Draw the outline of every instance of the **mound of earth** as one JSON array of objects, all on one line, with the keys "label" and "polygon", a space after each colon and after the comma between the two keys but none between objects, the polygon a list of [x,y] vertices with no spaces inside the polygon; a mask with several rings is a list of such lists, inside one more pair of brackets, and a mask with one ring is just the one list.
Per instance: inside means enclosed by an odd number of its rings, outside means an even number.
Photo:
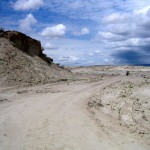
[{"label": "mound of earth", "polygon": [[[144,139],[149,145],[150,143],[150,92],[149,94],[150,86],[150,76],[146,76],[126,78],[122,78],[122,80],[112,84],[109,86],[105,87],[98,93],[95,96],[91,97],[91,101],[88,104],[92,111],[96,113],[95,111],[98,111],[98,113],[95,117],[99,120],[100,120],[100,124],[104,127],[106,123],[106,119],[107,117],[110,122],[110,117],[111,119],[111,124],[109,121],[110,127],[108,128],[112,128],[113,121],[116,129],[118,125],[124,127],[127,132],[134,134],[138,137]],[[105,118],[103,118],[103,115],[105,115]]]},{"label": "mound of earth", "polygon": [[24,85],[28,85],[41,84],[59,81],[64,80],[72,79],[73,77],[72,72],[67,69],[61,67],[53,63],[53,59],[48,57],[43,53],[43,49],[40,42],[27,36],[26,35],[16,31],[6,31],[0,33],[0,86],[3,87],[9,86]]}]

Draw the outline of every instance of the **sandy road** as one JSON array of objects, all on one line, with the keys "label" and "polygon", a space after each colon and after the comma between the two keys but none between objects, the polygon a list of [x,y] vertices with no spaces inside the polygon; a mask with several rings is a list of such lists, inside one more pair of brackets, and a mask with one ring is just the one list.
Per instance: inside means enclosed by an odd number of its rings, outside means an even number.
[{"label": "sandy road", "polygon": [[129,135],[120,129],[117,131],[108,131],[109,133],[104,132],[102,128],[96,122],[87,108],[87,104],[91,96],[97,92],[103,87],[112,83],[118,81],[118,79],[109,79],[109,82],[103,81],[92,83],[88,83],[80,82],[67,84],[67,83],[62,84],[62,83],[54,85],[53,87],[50,85],[43,86],[30,89],[27,93],[15,95],[11,97],[11,102],[6,102],[0,103],[0,150],[128,150],[148,150],[150,147],[146,145],[142,144],[142,142]]}]

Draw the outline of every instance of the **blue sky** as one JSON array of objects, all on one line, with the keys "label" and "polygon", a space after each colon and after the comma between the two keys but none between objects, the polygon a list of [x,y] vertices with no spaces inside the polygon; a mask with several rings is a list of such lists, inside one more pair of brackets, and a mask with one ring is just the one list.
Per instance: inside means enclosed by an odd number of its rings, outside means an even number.
[{"label": "blue sky", "polygon": [[17,30],[29,35],[41,41],[47,55],[53,58],[55,62],[65,65],[108,65],[143,64],[150,64],[150,0],[0,0],[0,26],[8,30]]}]

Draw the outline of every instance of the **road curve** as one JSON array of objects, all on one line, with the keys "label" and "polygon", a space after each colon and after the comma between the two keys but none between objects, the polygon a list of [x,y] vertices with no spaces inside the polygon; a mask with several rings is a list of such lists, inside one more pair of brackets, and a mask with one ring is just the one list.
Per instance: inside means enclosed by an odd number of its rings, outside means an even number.
[{"label": "road curve", "polygon": [[[11,102],[0,103],[0,150],[128,150],[148,150],[150,147],[143,144],[130,135],[125,133],[117,132],[116,133],[112,131],[109,133],[104,132],[103,130],[94,119],[89,111],[88,112],[87,105],[90,97],[100,90],[102,88],[119,80],[120,79],[109,79],[109,81],[101,81],[93,83],[78,82],[74,83],[55,84],[54,86],[50,85],[36,87],[31,89],[28,88],[25,93],[19,94],[14,94],[14,97],[11,97]],[[14,93],[17,91],[13,91]]]}]

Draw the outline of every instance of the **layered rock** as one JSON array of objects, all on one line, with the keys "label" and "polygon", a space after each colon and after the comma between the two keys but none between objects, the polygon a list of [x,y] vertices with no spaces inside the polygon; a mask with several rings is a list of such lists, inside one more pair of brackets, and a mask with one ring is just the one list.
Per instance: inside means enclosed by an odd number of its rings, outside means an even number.
[{"label": "layered rock", "polygon": [[50,59],[52,58],[46,56],[43,52],[40,41],[38,41],[27,36],[26,35],[19,32],[13,31],[8,31],[4,32],[1,32],[0,35],[0,87],[8,86],[23,85],[27,85],[42,84],[59,81],[62,81],[62,79],[73,79],[73,75],[72,75],[71,71],[68,70],[64,68],[64,69],[53,63],[53,59]]},{"label": "layered rock", "polygon": [[48,57],[44,54],[43,53],[43,49],[41,45],[41,42],[30,37],[20,32],[16,31],[3,31],[2,33],[1,31],[0,37],[4,37],[8,39],[8,40],[12,42],[15,47],[31,56],[38,56],[40,57],[48,63],[51,64],[53,61],[53,59],[49,57]]}]

